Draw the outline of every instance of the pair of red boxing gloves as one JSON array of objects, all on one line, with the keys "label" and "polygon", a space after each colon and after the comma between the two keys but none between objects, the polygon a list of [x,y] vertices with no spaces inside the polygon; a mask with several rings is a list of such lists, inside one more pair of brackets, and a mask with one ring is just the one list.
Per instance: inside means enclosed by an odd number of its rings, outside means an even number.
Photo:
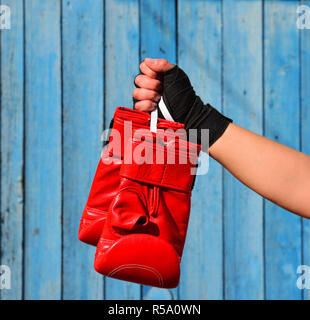
[{"label": "pair of red boxing gloves", "polygon": [[[173,288],[178,285],[180,276],[180,263],[186,235],[190,212],[191,194],[200,150],[200,146],[187,140],[186,133],[183,124],[171,121],[171,116],[164,116],[170,120],[158,119],[156,110],[151,115],[147,113],[118,106],[114,115],[108,144],[104,150],[97,169],[86,205],[81,219],[78,238],[88,244],[97,246],[94,266],[96,271],[106,276],[127,281],[164,288]],[[167,110],[162,101],[159,105],[162,114],[167,115]]]}]

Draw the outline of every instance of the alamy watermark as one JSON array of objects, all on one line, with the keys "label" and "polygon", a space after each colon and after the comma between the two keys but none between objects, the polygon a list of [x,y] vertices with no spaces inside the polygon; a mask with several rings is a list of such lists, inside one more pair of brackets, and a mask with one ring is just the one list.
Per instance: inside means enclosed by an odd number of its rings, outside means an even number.
[{"label": "alamy watermark", "polygon": [[310,266],[306,265],[299,265],[297,269],[297,274],[301,274],[298,278],[296,282],[297,287],[301,290],[306,289],[310,289]]},{"label": "alamy watermark", "polygon": [[0,290],[7,289],[11,289],[11,272],[10,268],[6,265],[0,265]]},{"label": "alamy watermark", "polygon": [[[106,164],[117,162],[120,157],[123,158],[124,164],[170,164],[185,164],[191,168],[190,173],[193,175],[203,175],[207,173],[209,168],[209,156],[205,153],[200,153],[200,150],[209,150],[209,129],[203,129],[199,130],[191,129],[187,132],[183,127],[176,130],[168,129],[159,129],[154,136],[147,128],[141,128],[137,129],[131,121],[124,121],[122,128],[115,128],[105,130],[102,135],[102,139],[108,147],[104,148],[102,155],[102,160]],[[199,134],[200,145],[197,144]]]},{"label": "alamy watermark", "polygon": [[5,5],[0,5],[0,30],[9,29],[7,30],[11,29],[11,10],[9,6]]},{"label": "alamy watermark", "polygon": [[302,5],[298,6],[296,11],[298,15],[296,22],[296,25],[298,29],[310,29],[310,7],[306,5]]}]

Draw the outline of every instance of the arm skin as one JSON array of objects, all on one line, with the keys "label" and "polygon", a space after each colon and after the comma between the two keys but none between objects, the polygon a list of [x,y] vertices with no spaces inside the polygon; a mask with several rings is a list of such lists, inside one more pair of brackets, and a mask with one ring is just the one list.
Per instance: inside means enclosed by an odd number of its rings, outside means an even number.
[{"label": "arm skin", "polygon": [[[235,124],[230,123],[223,135],[209,149],[210,156],[219,162],[239,180],[254,191],[278,205],[296,214],[306,218],[310,218],[310,157],[302,153],[285,146],[247,130]],[[140,101],[135,104],[135,108],[139,110],[148,112],[154,109],[159,98],[158,94],[161,88],[160,83],[160,72],[166,71],[173,67],[167,60],[161,59],[150,59],[146,58],[140,65],[140,69],[143,74],[136,77],[135,82],[141,88],[136,88],[133,93],[133,96]]]},{"label": "arm skin", "polygon": [[310,218],[310,157],[302,153],[254,133],[234,124],[230,124],[222,136],[210,147],[209,152],[212,157],[220,163],[228,170],[239,180],[254,191],[278,205],[294,213],[306,218]]}]

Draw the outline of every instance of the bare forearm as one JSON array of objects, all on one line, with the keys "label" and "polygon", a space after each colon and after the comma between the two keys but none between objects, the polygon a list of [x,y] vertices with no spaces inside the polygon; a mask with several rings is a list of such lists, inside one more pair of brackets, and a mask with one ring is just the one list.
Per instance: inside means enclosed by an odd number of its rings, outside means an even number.
[{"label": "bare forearm", "polygon": [[259,194],[286,209],[304,217],[310,218],[310,157],[302,153],[251,132],[234,124],[230,124],[223,135],[210,149],[210,155],[219,162],[233,174],[239,180]]}]

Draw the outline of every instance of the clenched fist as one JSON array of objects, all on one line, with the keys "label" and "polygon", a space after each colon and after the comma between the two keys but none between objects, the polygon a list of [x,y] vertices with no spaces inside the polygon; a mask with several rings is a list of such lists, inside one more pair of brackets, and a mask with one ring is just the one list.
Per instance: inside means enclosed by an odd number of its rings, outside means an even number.
[{"label": "clenched fist", "polygon": [[[202,129],[209,129],[209,146],[211,146],[224,132],[231,121],[231,119],[225,117],[209,104],[205,105],[196,94],[186,73],[176,65],[170,63],[164,59],[156,59],[146,58],[140,65],[141,74],[135,76],[135,85],[138,87],[133,91],[134,105],[135,109],[142,111],[149,112],[155,109],[162,95],[166,106],[174,120],[184,124],[186,129],[197,129],[197,141],[200,145],[202,138]],[[163,117],[159,109],[159,117]]]}]

